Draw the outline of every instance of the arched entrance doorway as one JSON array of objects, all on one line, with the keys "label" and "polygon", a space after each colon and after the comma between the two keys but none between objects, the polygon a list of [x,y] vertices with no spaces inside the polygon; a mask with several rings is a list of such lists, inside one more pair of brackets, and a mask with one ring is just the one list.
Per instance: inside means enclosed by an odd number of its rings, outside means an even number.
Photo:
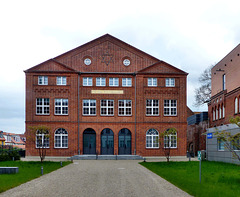
[{"label": "arched entrance doorway", "polygon": [[96,154],[96,133],[93,129],[89,128],[85,130],[84,129],[83,136],[83,154]]},{"label": "arched entrance doorway", "polygon": [[101,154],[104,155],[113,155],[114,153],[114,134],[112,130],[108,128],[104,129],[103,129],[101,133]]},{"label": "arched entrance doorway", "polygon": [[126,129],[121,129],[119,132],[118,138],[119,138],[118,148],[119,148],[118,154],[120,155],[124,155],[125,154],[130,155],[131,153],[131,134],[130,130],[129,130],[125,128]]}]

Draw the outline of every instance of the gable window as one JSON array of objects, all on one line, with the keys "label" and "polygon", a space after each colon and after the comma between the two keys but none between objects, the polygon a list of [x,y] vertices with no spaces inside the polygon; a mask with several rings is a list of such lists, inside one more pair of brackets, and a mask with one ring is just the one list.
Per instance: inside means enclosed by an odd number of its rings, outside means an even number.
[{"label": "gable window", "polygon": [[177,114],[177,100],[164,100],[164,116],[176,116]]},{"label": "gable window", "polygon": [[40,131],[38,130],[36,133],[36,148],[49,148],[49,133],[47,130],[46,132]]},{"label": "gable window", "polygon": [[92,77],[84,77],[83,80],[83,86],[92,86]]},{"label": "gable window", "polygon": [[157,130],[153,129],[149,129],[146,134],[146,148],[159,148],[159,134]]},{"label": "gable window", "polygon": [[153,99],[147,99],[146,102],[146,115],[151,116],[155,116],[159,115],[159,100]]},{"label": "gable window", "polygon": [[152,87],[156,87],[157,85],[157,78],[148,78],[148,86]]},{"label": "gable window", "polygon": [[166,87],[175,87],[175,78],[166,78],[165,83]]},{"label": "gable window", "polygon": [[66,77],[62,76],[58,76],[60,77],[57,77],[57,85],[67,85],[67,81]]},{"label": "gable window", "polygon": [[49,98],[37,98],[36,101],[36,114],[39,115],[49,115]]},{"label": "gable window", "polygon": [[130,100],[119,100],[118,103],[119,104],[118,107],[118,112],[119,116],[131,116],[132,114],[132,101]]},{"label": "gable window", "polygon": [[110,116],[114,115],[114,100],[109,100],[103,99],[105,100],[101,100],[101,115],[104,116]]},{"label": "gable window", "polygon": [[218,120],[218,108],[216,108],[216,120]]},{"label": "gable window", "polygon": [[83,100],[83,115],[96,115],[96,100],[92,100],[88,99],[90,100]]},{"label": "gable window", "polygon": [[119,78],[109,78],[109,86],[119,86]]},{"label": "gable window", "polygon": [[48,76],[38,76],[38,85],[48,85]]},{"label": "gable window", "polygon": [[223,90],[227,89],[226,88],[226,76],[227,75],[223,74],[222,79]]},{"label": "gable window", "polygon": [[55,99],[55,115],[68,115],[68,99]]},{"label": "gable window", "polygon": [[222,117],[222,109],[220,105],[219,110],[219,119],[223,118]]},{"label": "gable window", "polygon": [[132,78],[122,78],[122,86],[125,87],[131,87],[132,85]]},{"label": "gable window", "polygon": [[55,148],[68,148],[68,133],[64,128],[60,128],[56,130],[55,133]]},{"label": "gable window", "polygon": [[235,114],[239,113],[238,112],[238,98],[235,98],[235,109],[234,107],[235,111]]},{"label": "gable window", "polygon": [[177,148],[177,134],[175,131],[175,133],[167,135],[164,136],[164,148]]},{"label": "gable window", "polygon": [[213,121],[215,121],[215,110],[213,108]]},{"label": "gable window", "polygon": [[105,78],[99,77],[101,78],[96,78],[96,86],[106,86],[106,78]]}]

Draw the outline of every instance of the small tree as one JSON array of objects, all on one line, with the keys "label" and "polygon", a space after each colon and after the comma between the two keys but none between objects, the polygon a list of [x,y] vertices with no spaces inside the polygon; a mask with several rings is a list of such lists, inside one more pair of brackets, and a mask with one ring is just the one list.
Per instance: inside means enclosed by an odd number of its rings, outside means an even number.
[{"label": "small tree", "polygon": [[172,148],[175,146],[173,145],[177,143],[177,138],[176,136],[177,132],[175,128],[170,128],[168,129],[162,133],[160,135],[160,144],[165,154],[165,156],[167,160],[167,162],[169,162]]},{"label": "small tree", "polygon": [[[238,150],[240,150],[240,132],[236,134],[231,134],[233,133],[223,130],[225,131],[218,131],[213,135],[217,136],[217,139],[223,141],[224,143],[225,148],[231,152],[234,158],[239,160],[240,162],[240,156],[239,151],[235,151]],[[240,117],[238,116],[234,118],[232,118],[230,119],[230,123],[235,124],[239,127],[240,127]]]},{"label": "small tree", "polygon": [[41,162],[41,164],[44,160],[46,155],[46,153],[49,147],[49,142],[50,134],[49,136],[50,129],[48,127],[44,126],[40,125],[42,126],[37,126],[29,127],[30,131],[27,141],[32,142],[34,144],[36,144],[36,147],[38,150]]}]

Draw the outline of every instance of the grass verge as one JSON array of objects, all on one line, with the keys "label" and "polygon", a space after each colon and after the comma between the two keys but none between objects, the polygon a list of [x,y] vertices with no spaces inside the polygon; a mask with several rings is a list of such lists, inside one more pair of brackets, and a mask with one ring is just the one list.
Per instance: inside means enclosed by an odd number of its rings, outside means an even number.
[{"label": "grass verge", "polygon": [[202,174],[201,183],[199,183],[199,162],[192,161],[190,162],[172,162],[168,163],[164,162],[141,162],[140,164],[144,166],[153,172],[185,191],[191,195],[196,196],[210,197],[229,196],[240,196],[240,166],[232,164],[218,162],[202,161]]},{"label": "grass verge", "polygon": [[[43,170],[44,174],[46,174],[58,169],[61,168],[60,162],[54,162],[44,161],[42,165],[41,162],[34,162],[14,161],[4,161],[0,162],[0,167],[19,167],[19,173],[15,174],[0,174],[0,193],[24,183],[41,176],[41,166],[43,166]],[[62,165],[65,166],[71,163],[67,161],[66,162],[62,162]]]}]

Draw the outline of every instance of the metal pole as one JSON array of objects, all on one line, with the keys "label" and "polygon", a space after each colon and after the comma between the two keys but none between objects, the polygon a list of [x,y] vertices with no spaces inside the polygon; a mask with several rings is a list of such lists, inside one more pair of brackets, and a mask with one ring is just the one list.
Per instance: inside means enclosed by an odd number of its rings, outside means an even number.
[{"label": "metal pole", "polygon": [[201,159],[199,162],[199,181],[201,184]]},{"label": "metal pole", "polygon": [[43,175],[43,166],[41,166],[41,175]]}]

